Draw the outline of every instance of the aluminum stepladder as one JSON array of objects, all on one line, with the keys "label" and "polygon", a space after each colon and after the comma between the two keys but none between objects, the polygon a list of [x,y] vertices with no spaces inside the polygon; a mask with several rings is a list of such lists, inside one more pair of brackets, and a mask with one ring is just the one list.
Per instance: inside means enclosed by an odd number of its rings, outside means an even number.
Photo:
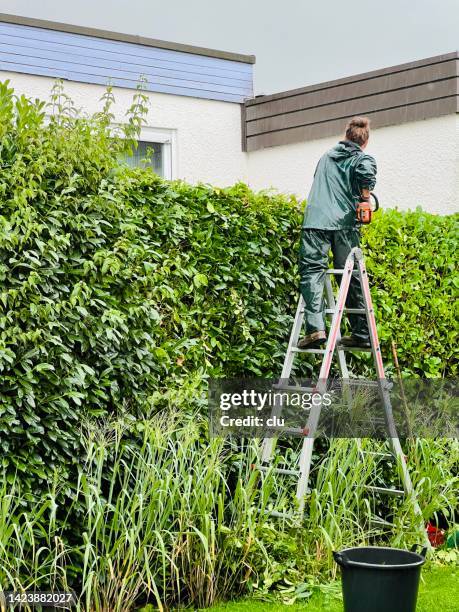
[{"label": "aluminum stepladder", "polygon": [[[411,499],[414,512],[420,521],[419,526],[422,530],[424,541],[428,543],[421,509],[416,499],[405,456],[402,449],[393,418],[388,382],[385,376],[365,262],[360,248],[353,248],[350,253],[342,270],[328,269],[325,282],[326,314],[333,317],[325,349],[301,349],[297,348],[304,317],[304,299],[300,296],[281,375],[281,383],[275,388],[289,390],[300,388],[288,385],[296,353],[308,353],[323,354],[323,359],[317,383],[313,390],[322,395],[326,390],[333,358],[336,354],[342,379],[350,379],[345,356],[345,351],[353,351],[364,350],[372,353],[376,370],[377,379],[376,383],[384,411],[384,420],[389,439],[390,450],[399,467],[403,490],[390,489],[381,487],[366,487],[371,491],[388,495],[407,496]],[[260,470],[267,471],[271,469],[282,474],[298,475],[296,495],[298,502],[298,515],[302,517],[307,493],[312,460],[315,433],[318,427],[321,410],[320,404],[311,408],[304,431],[305,437],[302,446],[297,470],[282,469],[268,466],[274,454],[274,439],[270,437],[263,440]],[[340,346],[341,335],[340,328],[344,312],[351,314],[366,314],[370,336],[371,349],[364,349]],[[364,309],[345,308],[345,304],[353,274],[357,276],[362,288]],[[336,300],[331,281],[331,275],[343,275]],[[274,407],[274,412],[279,415],[279,407]],[[282,516],[282,513],[271,512],[272,514]],[[360,449],[360,440],[356,440]]]}]

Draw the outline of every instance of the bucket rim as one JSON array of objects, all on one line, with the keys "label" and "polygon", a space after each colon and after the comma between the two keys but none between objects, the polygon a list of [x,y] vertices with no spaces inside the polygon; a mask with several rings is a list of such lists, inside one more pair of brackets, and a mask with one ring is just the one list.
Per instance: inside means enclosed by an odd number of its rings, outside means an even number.
[{"label": "bucket rim", "polygon": [[417,568],[422,566],[426,561],[425,557],[413,551],[406,550],[406,549],[383,546],[363,546],[361,547],[350,547],[339,551],[338,555],[351,551],[364,549],[375,550],[381,550],[400,551],[408,553],[413,556],[416,560],[406,564],[380,564],[356,561],[346,558],[345,563],[339,563],[335,555],[335,559],[340,566],[346,568],[352,567],[355,568],[362,568],[376,570],[408,570]]}]

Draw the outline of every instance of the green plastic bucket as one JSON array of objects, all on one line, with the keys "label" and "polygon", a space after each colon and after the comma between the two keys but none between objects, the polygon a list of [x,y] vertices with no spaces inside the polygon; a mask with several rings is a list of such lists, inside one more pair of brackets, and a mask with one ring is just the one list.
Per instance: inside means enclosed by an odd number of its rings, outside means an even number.
[{"label": "green plastic bucket", "polygon": [[415,612],[417,599],[421,568],[425,561],[425,555],[428,548],[423,548],[420,554],[416,553],[416,546],[410,551],[385,547],[361,547],[346,549],[340,552],[333,552],[335,560],[341,568],[344,612]]}]

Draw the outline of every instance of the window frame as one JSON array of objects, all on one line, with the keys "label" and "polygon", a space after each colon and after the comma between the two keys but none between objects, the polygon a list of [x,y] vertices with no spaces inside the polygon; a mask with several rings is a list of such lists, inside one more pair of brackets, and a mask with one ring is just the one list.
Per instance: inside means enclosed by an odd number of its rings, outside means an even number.
[{"label": "window frame", "polygon": [[160,128],[147,126],[143,126],[138,137],[138,140],[148,143],[161,143],[162,158],[163,178],[169,180],[173,180],[177,178],[177,135],[175,129],[165,128]]}]

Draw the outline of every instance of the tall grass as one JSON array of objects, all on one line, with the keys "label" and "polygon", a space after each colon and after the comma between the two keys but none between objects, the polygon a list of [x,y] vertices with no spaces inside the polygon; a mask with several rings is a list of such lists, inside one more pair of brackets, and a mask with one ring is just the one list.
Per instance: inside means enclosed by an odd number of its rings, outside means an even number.
[{"label": "tall grass", "polygon": [[[148,601],[161,610],[180,605],[210,606],[214,601],[252,590],[262,593],[275,589],[291,596],[291,585],[334,577],[333,549],[367,543],[382,536],[369,525],[375,510],[363,487],[381,474],[376,459],[362,459],[361,449],[351,440],[334,440],[313,471],[313,487],[307,505],[307,513],[302,521],[273,518],[268,511],[294,508],[294,483],[286,477],[250,468],[257,461],[257,443],[208,439],[203,420],[170,413],[144,422],[113,421],[85,426],[83,436],[86,454],[74,499],[63,508],[56,488],[25,504],[18,489],[3,482],[0,523],[0,587],[4,589],[75,589],[79,596],[79,609],[97,612],[129,611]],[[408,455],[415,466],[416,483],[426,515],[439,510],[453,512],[458,482],[453,470],[458,454],[457,442],[418,442]],[[402,545],[416,540],[415,528],[398,531],[397,526],[411,527],[408,504],[394,511],[395,530],[385,537]],[[376,442],[362,442],[374,450]]]},{"label": "tall grass", "polygon": [[192,602],[200,606],[210,605],[216,597],[241,591],[253,574],[251,559],[254,554],[263,554],[258,533],[265,519],[257,507],[262,501],[254,473],[243,481],[240,468],[236,468],[233,477],[229,474],[224,442],[220,440],[203,441],[202,423],[190,419],[186,423],[169,416],[142,424],[142,443],[138,446],[125,443],[125,434],[111,435],[89,432],[87,448],[88,456],[80,485],[86,508],[84,543],[82,549],[82,600],[86,609],[114,611],[131,609],[135,601],[143,597],[154,597],[159,608],[172,603],[177,604]]},{"label": "tall grass", "polygon": [[35,501],[26,505],[19,491],[15,486],[0,478],[0,591],[8,590],[21,591],[46,590],[62,590],[69,591],[73,574],[62,533],[65,529],[65,521],[58,523],[56,519],[57,506],[55,492],[51,491]]}]

